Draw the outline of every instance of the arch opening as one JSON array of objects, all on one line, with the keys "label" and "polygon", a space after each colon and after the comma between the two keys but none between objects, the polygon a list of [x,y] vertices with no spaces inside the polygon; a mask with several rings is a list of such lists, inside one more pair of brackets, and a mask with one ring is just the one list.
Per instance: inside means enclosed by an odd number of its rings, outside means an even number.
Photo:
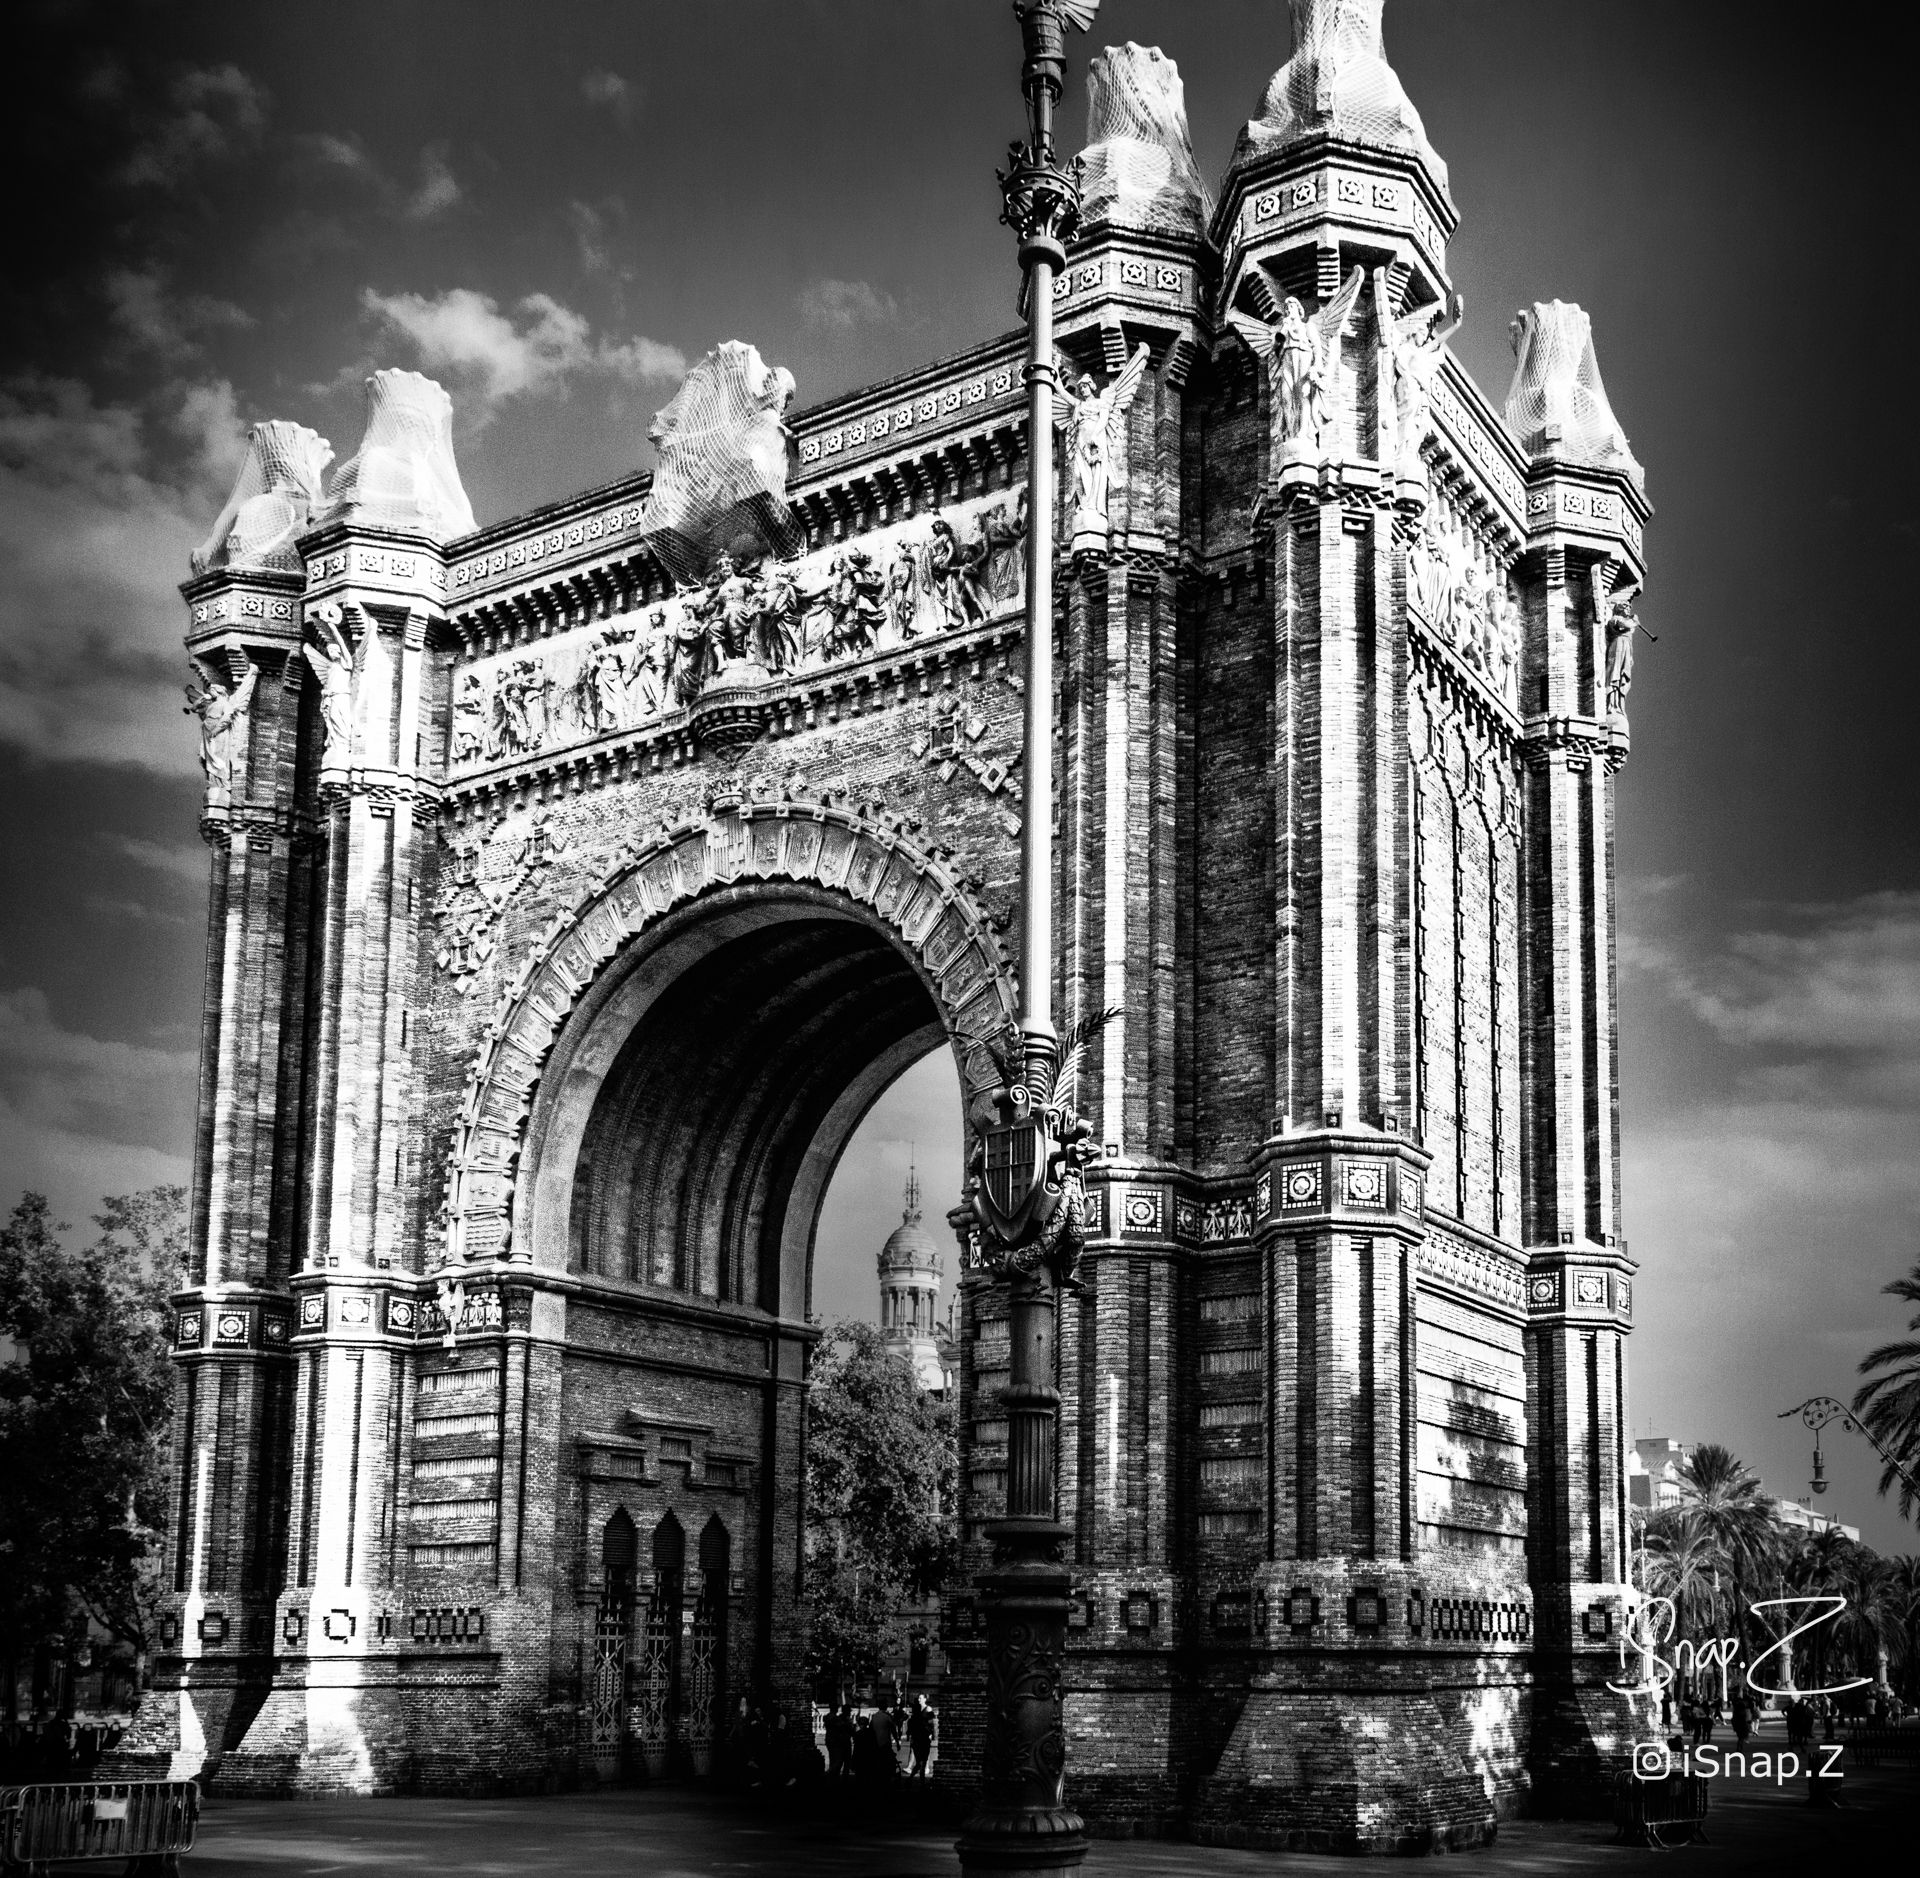
[{"label": "arch opening", "polygon": [[533,1259],[592,1279],[803,1319],[809,1314],[816,1228],[830,1180],[861,1120],[906,1068],[951,1041],[947,1015],[914,957],[865,909],[816,888],[764,886],[719,894],[669,917],[614,959],[576,1009],[552,1064],[531,1130]]}]

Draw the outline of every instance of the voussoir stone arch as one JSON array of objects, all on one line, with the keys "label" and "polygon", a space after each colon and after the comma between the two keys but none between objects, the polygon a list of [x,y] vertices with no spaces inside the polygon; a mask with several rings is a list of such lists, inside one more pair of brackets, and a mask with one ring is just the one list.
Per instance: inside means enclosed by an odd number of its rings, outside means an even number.
[{"label": "voussoir stone arch", "polygon": [[617,867],[558,919],[533,948],[477,1054],[453,1132],[447,1174],[444,1247],[449,1261],[533,1260],[522,1177],[530,1126],[552,1056],[575,1011],[606,969],[629,945],[705,898],[747,900],[764,883],[771,899],[798,888],[888,932],[924,983],[957,1056],[965,1097],[994,1085],[998,1076],[989,1047],[1014,1019],[1016,993],[1012,967],[983,913],[946,865],[898,830],[847,807],[807,800],[744,801],[673,829],[643,848],[630,848]]}]

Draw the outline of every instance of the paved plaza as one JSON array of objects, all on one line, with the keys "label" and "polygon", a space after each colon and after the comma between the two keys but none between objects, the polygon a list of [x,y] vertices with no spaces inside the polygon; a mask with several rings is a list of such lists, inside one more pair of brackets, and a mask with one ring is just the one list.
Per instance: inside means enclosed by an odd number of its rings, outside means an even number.
[{"label": "paved plaza", "polygon": [[[189,1878],[302,1878],[351,1873],[469,1873],[511,1878],[537,1874],[644,1874],[646,1878],[787,1878],[956,1878],[951,1831],[928,1826],[891,1831],[798,1816],[759,1799],[663,1788],[516,1800],[402,1798],[301,1801],[210,1800],[196,1851],[183,1864]],[[1707,1844],[1669,1853],[1615,1846],[1610,1826],[1600,1822],[1508,1821],[1493,1847],[1448,1858],[1451,1874],[1679,1871],[1691,1878],[1778,1871],[1851,1877],[1903,1869],[1920,1822],[1920,1788],[1910,1773],[1880,1769],[1849,1776],[1841,1809],[1816,1811],[1805,1805],[1805,1782],[1781,1791],[1748,1781],[1726,1784],[1714,1793]],[[1331,1856],[1224,1850],[1168,1843],[1100,1841],[1085,1867],[1088,1878],[1197,1878],[1198,1874],[1357,1872],[1376,1864]]]}]

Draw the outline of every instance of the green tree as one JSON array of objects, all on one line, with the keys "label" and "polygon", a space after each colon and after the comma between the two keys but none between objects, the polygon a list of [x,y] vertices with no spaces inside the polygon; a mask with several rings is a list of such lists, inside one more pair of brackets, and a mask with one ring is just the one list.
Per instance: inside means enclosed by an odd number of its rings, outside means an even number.
[{"label": "green tree", "polygon": [[75,1250],[40,1194],[26,1193],[0,1232],[0,1328],[19,1348],[0,1374],[0,1581],[0,1655],[16,1657],[81,1611],[133,1648],[142,1676],[157,1609],[172,1381],[166,1297],[177,1278],[185,1237],[185,1194],[176,1186],[105,1200],[95,1241]]},{"label": "green tree", "polygon": [[1649,1596],[1669,1598],[1675,1607],[1674,1637],[1701,1640],[1713,1633],[1717,1615],[1717,1556],[1697,1520],[1681,1507],[1671,1506],[1654,1511],[1646,1520],[1639,1560],[1641,1587]]},{"label": "green tree", "polygon": [[[1780,1544],[1780,1528],[1770,1500],[1756,1475],[1733,1452],[1720,1444],[1704,1443],[1695,1449],[1680,1471],[1681,1509],[1694,1525],[1712,1559],[1715,1581],[1716,1624],[1747,1642],[1749,1591],[1763,1577]],[[1728,1587],[1731,1591],[1730,1609],[1720,1593]]]},{"label": "green tree", "polygon": [[808,1402],[806,1556],[812,1654],[824,1677],[844,1687],[882,1658],[905,1652],[903,1609],[940,1589],[958,1553],[953,1517],[956,1456],[952,1407],[921,1390],[907,1361],[888,1351],[877,1327],[842,1321],[827,1327],[814,1359]]},{"label": "green tree", "polygon": [[1910,1703],[1920,1699],[1920,1556],[1904,1555],[1888,1562],[1890,1592],[1905,1641],[1895,1660],[1901,1665],[1903,1698]]},{"label": "green tree", "polygon": [[[1920,1336],[1911,1336],[1871,1349],[1859,1365],[1860,1373],[1871,1378],[1857,1390],[1851,1407],[1878,1442],[1911,1476],[1920,1477]],[[1878,1485],[1882,1496],[1900,1481],[1899,1509],[1903,1518],[1915,1517],[1916,1494],[1893,1465],[1885,1465]],[[1920,1262],[1910,1274],[1887,1283],[1884,1293],[1920,1306]],[[1908,1331],[1920,1333],[1920,1310],[1908,1322]]]}]

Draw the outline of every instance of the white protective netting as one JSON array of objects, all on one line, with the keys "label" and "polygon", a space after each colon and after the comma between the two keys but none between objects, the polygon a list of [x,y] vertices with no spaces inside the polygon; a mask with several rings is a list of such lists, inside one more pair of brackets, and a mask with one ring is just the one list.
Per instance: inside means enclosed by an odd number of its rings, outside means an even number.
[{"label": "white protective netting", "polygon": [[286,420],[270,420],[254,427],[236,483],[209,536],[190,557],[195,575],[214,567],[270,568],[299,572],[303,564],[294,544],[322,500],[322,475],[333,454],[328,442],[306,427]]},{"label": "white protective netting", "polygon": [[438,383],[414,372],[386,368],[367,379],[367,425],[359,451],[340,468],[333,479],[326,518],[416,533],[443,542],[471,532],[476,523],[455,462],[451,432],[451,399]]},{"label": "white protective netting", "polygon": [[789,435],[783,416],[795,382],[784,368],[768,368],[753,345],[728,340],[697,362],[670,403],[657,414],[649,433],[660,455],[642,524],[666,564],[682,579],[697,578],[717,551],[733,548],[743,530],[760,551],[788,555],[801,541],[786,504]]},{"label": "white protective netting", "polygon": [[1290,0],[1294,53],[1268,84],[1257,115],[1242,129],[1235,165],[1318,131],[1360,143],[1412,152],[1423,160],[1442,189],[1447,187],[1447,168],[1427,139],[1423,123],[1384,54],[1381,23],[1384,0]]},{"label": "white protective netting", "polygon": [[1621,468],[1639,480],[1642,473],[1602,386],[1593,346],[1590,317],[1577,305],[1556,300],[1518,311],[1510,329],[1516,356],[1515,375],[1505,403],[1505,420],[1529,455],[1555,457],[1599,467]]},{"label": "white protective netting", "polygon": [[1091,60],[1088,78],[1088,144],[1084,151],[1083,220],[1178,234],[1203,232],[1212,206],[1195,161],[1178,68],[1160,50],[1131,43],[1106,49]]}]

